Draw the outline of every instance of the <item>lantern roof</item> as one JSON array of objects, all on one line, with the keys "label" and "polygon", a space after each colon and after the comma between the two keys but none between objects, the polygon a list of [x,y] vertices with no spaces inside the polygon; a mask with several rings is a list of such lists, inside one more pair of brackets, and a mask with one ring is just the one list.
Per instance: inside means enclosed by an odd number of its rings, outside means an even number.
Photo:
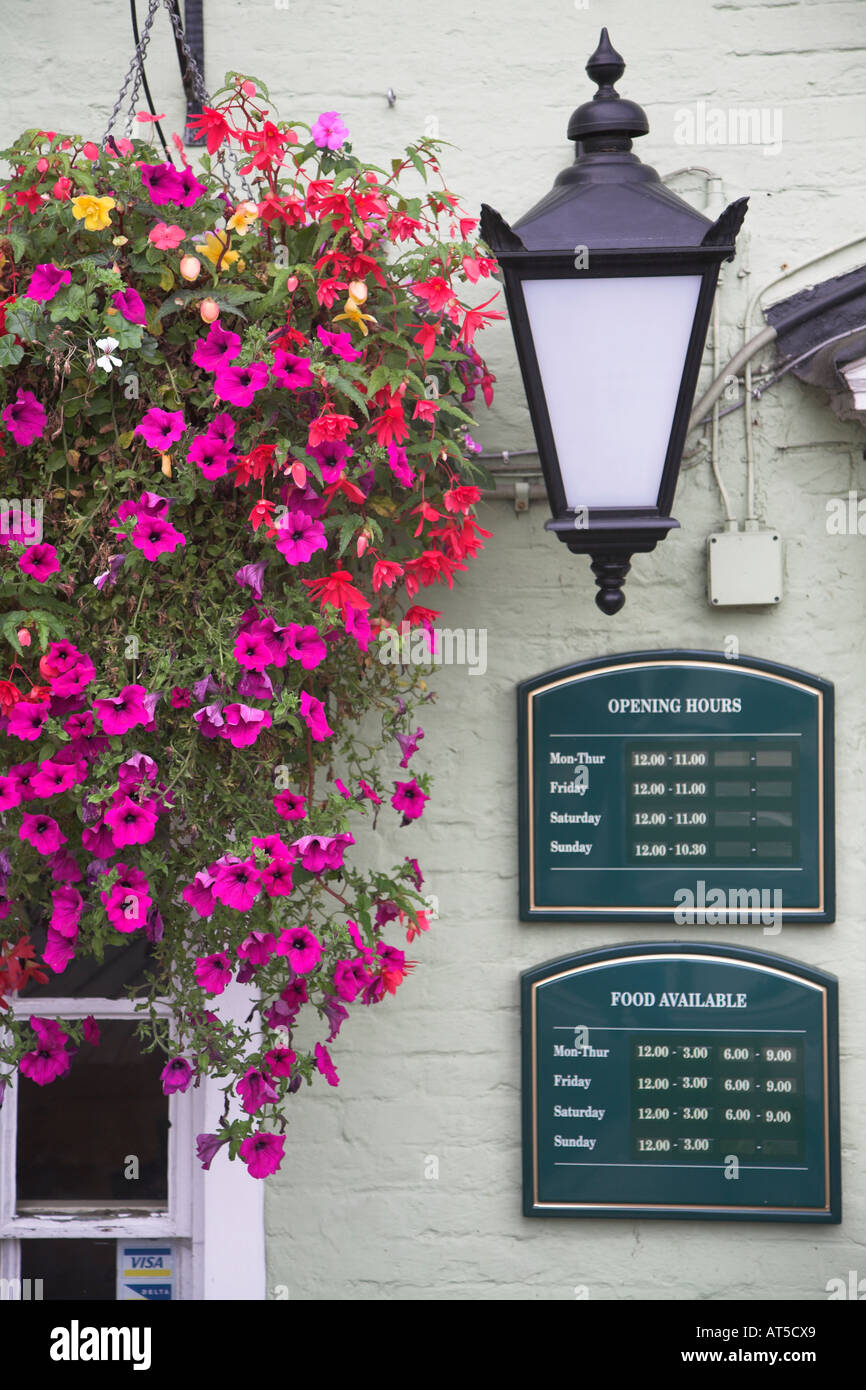
[{"label": "lantern roof", "polygon": [[658,173],[631,152],[632,139],[648,133],[648,120],[641,106],[621,97],[613,85],[624,73],[625,63],[612,46],[606,29],[602,29],[599,44],[585,67],[598,89],[592,98],[578,107],[569,120],[567,135],[576,145],[575,162],[558,175],[551,190],[511,228],[527,251],[569,251],[579,245],[598,250],[649,247],[694,247],[703,243],[713,223],[661,183]]}]

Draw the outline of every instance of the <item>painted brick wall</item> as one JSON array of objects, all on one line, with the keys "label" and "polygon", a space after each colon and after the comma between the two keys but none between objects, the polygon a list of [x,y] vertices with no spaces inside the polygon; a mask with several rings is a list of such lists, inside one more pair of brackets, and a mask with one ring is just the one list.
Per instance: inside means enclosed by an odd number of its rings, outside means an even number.
[{"label": "painted brick wall", "polygon": [[[613,620],[598,614],[588,566],[543,532],[544,505],[519,518],[505,500],[485,505],[481,518],[496,536],[443,606],[443,624],[487,629],[488,669],[482,677],[451,667],[437,676],[438,704],[427,708],[423,757],[438,772],[438,790],[420,827],[368,842],[383,864],[418,853],[441,918],[413,951],[422,964],[394,999],[350,1022],[333,1050],[343,1084],[298,1096],[284,1170],[268,1192],[269,1287],[286,1286],[291,1299],[571,1299],[585,1285],[591,1299],[822,1299],[828,1278],[866,1273],[863,1159],[866,1083],[866,941],[861,849],[866,771],[863,611],[865,539],[827,535],[826,502],[865,485],[862,428],[838,423],[817,394],[788,378],[754,407],[758,512],[786,537],[786,595],[775,610],[712,611],[705,600],[704,542],[721,521],[719,499],[702,452],[683,474],[674,510],[683,528],[632,569],[626,609]],[[844,1222],[839,1228],[729,1224],[525,1221],[520,1206],[518,973],[527,966],[571,950],[663,934],[642,927],[521,925],[517,919],[515,682],[562,663],[640,647],[718,647],[735,634],[743,652],[814,670],[837,683],[838,921],[763,938],[759,929],[727,928],[724,936],[829,968],[841,979]],[[721,291],[723,362],[738,347],[745,301],[777,274],[863,232],[863,5],[842,1],[610,0],[592,3],[440,0],[435,7],[407,1],[206,0],[207,76],[212,88],[233,64],[265,79],[282,113],[309,119],[334,106],[347,118],[357,149],[383,159],[426,129],[455,144],[444,165],[470,208],[488,200],[511,218],[528,208],[571,156],[564,130],[570,110],[592,92],[582,68],[604,23],[629,66],[619,89],[646,107],[652,128],[637,152],[663,174],[695,164],[723,178],[726,199],[752,194],[747,236]],[[99,133],[129,57],[128,11],[119,3],[0,0],[6,34],[0,136],[30,124]],[[756,145],[681,145],[674,135],[695,103],[781,112],[782,148],[770,155]],[[507,328],[488,333],[482,347],[499,379],[497,401],[477,432],[488,449],[531,447],[532,437]],[[150,86],[172,129],[183,124],[176,68],[163,16],[149,66]],[[741,516],[744,479],[742,411],[723,421],[721,464]],[[865,244],[817,269],[821,278],[863,260]],[[703,175],[677,177],[675,187],[702,207]],[[676,935],[704,939],[709,929],[680,928]],[[808,274],[775,293],[809,284]]]}]

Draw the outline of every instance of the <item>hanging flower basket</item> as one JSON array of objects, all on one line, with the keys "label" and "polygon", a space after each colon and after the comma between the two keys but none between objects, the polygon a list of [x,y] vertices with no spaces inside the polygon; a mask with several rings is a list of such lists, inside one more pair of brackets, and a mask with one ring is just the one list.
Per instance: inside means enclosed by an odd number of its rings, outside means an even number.
[{"label": "hanging flower basket", "polygon": [[[139,138],[93,142],[30,130],[4,155],[13,169],[0,222],[0,408],[4,478],[0,531],[3,560],[0,626],[7,667],[0,685],[0,914],[0,1091],[16,1072],[44,1086],[68,1070],[74,1049],[98,1036],[93,1024],[10,1012],[9,995],[136,939],[149,942],[151,985],[141,995],[145,1040],[165,1048],[164,1090],[184,1091],[206,1074],[225,1081],[224,1124],[198,1142],[204,1167],[223,1143],[260,1178],[280,1167],[289,1095],[317,1077],[339,1084],[331,1049],[351,1008],[383,1002],[413,968],[403,949],[429,926],[417,853],[430,775],[416,769],[427,669],[380,659],[395,627],[434,638],[433,588],[452,584],[487,537],[472,512],[481,494],[467,407],[480,389],[489,406],[493,382],[474,346],[475,331],[500,314],[473,287],[496,269],[442,178],[435,144],[422,141],[383,171],[358,160],[339,114],[328,111],[311,127],[276,120],[260,83],[234,75],[198,120],[209,151],[193,169],[179,140],[174,164]],[[353,847],[362,823],[411,837],[411,848],[389,872],[370,868]],[[251,1018],[243,1027],[220,1018],[213,1003],[233,980],[249,985]],[[154,1001],[172,1005],[170,1029]]]}]

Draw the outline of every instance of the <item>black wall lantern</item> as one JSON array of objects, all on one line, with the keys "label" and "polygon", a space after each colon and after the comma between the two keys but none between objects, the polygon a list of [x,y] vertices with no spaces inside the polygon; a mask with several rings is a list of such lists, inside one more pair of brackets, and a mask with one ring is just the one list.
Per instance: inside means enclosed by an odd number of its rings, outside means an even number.
[{"label": "black wall lantern", "polygon": [[557,176],[552,190],[512,227],[488,205],[482,207],[481,232],[503,272],[510,317],[552,513],[546,525],[575,553],[590,555],[599,591],[595,601],[606,614],[616,613],[625,601],[622,587],[634,553],[651,551],[677,523],[670,513],[720,265],[732,257],[748,199],[737,200],[713,224],[674,194],[631,152],[632,138],[649,132],[643,108],[620,97],[613,87],[626,68],[604,31],[585,69],[599,90],[573,113],[566,134],[577,143],[575,162]]}]

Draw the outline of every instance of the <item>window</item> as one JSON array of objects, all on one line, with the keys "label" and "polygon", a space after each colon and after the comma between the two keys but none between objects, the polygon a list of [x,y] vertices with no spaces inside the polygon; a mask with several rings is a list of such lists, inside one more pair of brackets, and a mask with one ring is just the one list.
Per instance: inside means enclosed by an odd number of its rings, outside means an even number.
[{"label": "window", "polygon": [[[29,986],[13,1003],[14,1012],[47,1017],[83,1018],[92,1015],[100,1030],[99,1046],[82,1045],[66,1075],[43,1087],[20,1075],[8,1090],[0,1116],[0,1281],[13,1295],[72,1300],[264,1298],[263,1185],[250,1177],[243,1165],[220,1154],[209,1174],[202,1173],[195,1156],[195,1134],[214,1128],[223,1103],[219,1086],[205,1081],[185,1094],[163,1095],[159,1077],[166,1058],[161,1050],[143,1053],[137,1037],[137,1015],[124,987],[139,978],[146,964],[146,942],[110,951],[104,964],[77,959],[47,986]],[[222,1011],[250,1008],[245,991],[239,987]]]}]

